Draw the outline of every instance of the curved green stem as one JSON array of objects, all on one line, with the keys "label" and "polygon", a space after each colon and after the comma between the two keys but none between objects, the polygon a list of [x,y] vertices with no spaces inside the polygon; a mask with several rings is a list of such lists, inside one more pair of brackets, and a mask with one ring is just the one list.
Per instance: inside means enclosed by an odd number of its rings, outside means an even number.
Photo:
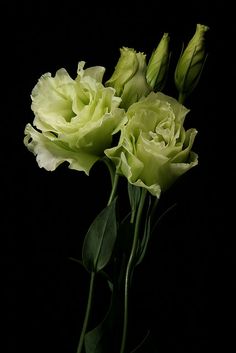
[{"label": "curved green stem", "polygon": [[111,161],[111,160],[106,157],[105,156],[102,160],[106,165],[108,168],[110,175],[111,180],[112,188],[107,205],[109,206],[111,202],[112,202],[115,197],[118,183],[119,176],[116,172],[114,166],[114,165]]},{"label": "curved green stem", "polygon": [[119,177],[120,176],[116,173],[114,177],[112,188],[108,202],[107,206],[108,205],[109,206],[111,202],[112,202],[115,197],[117,189]]},{"label": "curved green stem", "polygon": [[81,353],[84,343],[84,338],[87,328],[89,318],[91,307],[93,292],[94,286],[95,272],[92,272],[91,274],[89,291],[87,304],[85,316],[82,329],[78,346],[77,351],[77,353]]},{"label": "curved green stem", "polygon": [[112,185],[113,185],[115,176],[115,169],[113,164],[110,159],[109,159],[106,157],[105,156],[102,160],[106,165],[109,171]]},{"label": "curved green stem", "polygon": [[127,338],[128,318],[128,295],[130,282],[130,278],[132,274],[132,270],[137,250],[139,232],[142,213],[143,208],[147,191],[146,189],[142,189],[142,192],[140,201],[137,213],[135,225],[133,242],[126,270],[125,279],[124,303],[124,314],[123,329],[122,340],[121,344],[120,353],[124,353],[125,351],[126,342]]}]

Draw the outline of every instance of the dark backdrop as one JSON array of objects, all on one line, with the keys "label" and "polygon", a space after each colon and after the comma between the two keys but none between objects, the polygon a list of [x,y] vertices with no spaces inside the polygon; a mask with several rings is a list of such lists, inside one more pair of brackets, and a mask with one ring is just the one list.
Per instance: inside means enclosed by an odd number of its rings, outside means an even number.
[{"label": "dark backdrop", "polygon": [[[65,164],[52,173],[39,168],[34,157],[23,145],[24,126],[34,118],[30,108],[30,94],[39,77],[46,72],[53,73],[62,66],[75,77],[78,61],[85,60],[88,66],[97,65],[106,66],[107,79],[113,70],[119,55],[119,48],[123,46],[131,47],[150,55],[164,32],[168,32],[171,38],[172,60],[166,94],[177,95],[172,80],[175,64],[182,47],[193,35],[197,22],[210,26],[207,36],[208,59],[199,86],[186,103],[191,110],[187,124],[199,130],[194,150],[199,154],[199,165],[184,176],[164,195],[160,203],[160,212],[176,202],[177,206],[163,219],[151,241],[147,256],[143,264],[137,269],[132,288],[132,318],[130,336],[139,339],[147,329],[151,329],[148,346],[144,352],[172,353],[211,352],[220,347],[223,352],[235,350],[235,251],[234,228],[229,227],[233,217],[234,163],[234,130],[233,101],[230,96],[235,79],[235,70],[233,65],[233,47],[235,40],[232,11],[227,2],[208,1],[188,2],[147,1],[143,2],[119,1],[107,3],[71,0],[55,4],[50,1],[8,2],[3,36],[6,49],[1,54],[6,61],[2,69],[7,75],[6,98],[4,105],[6,112],[3,118],[3,166],[2,237],[4,241],[4,289],[7,312],[7,352],[62,353],[75,353],[85,307],[88,284],[88,274],[68,257],[80,258],[82,239],[95,215],[106,203],[109,186],[109,177],[102,164],[95,165],[89,178],[81,173],[68,170]],[[109,291],[103,281],[98,281],[94,308],[95,322],[104,315]]]}]

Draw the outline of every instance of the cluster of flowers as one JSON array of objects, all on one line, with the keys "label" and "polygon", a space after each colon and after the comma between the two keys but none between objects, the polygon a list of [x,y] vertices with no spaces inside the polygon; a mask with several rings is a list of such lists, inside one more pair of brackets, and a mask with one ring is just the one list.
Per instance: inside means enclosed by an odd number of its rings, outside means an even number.
[{"label": "cluster of flowers", "polygon": [[[154,212],[161,194],[166,190],[184,173],[198,164],[198,155],[191,150],[197,133],[196,128],[184,129],[184,121],[189,110],[183,104],[187,96],[193,91],[199,80],[206,57],[204,43],[207,26],[197,24],[195,34],[181,54],[175,69],[174,81],[178,92],[178,100],[162,93],[167,77],[170,58],[169,45],[169,35],[165,33],[147,63],[145,54],[126,47],[120,48],[120,57],[112,75],[107,81],[103,82],[105,68],[100,66],[85,68],[85,61],[79,62],[76,79],[71,78],[65,69],[58,70],[53,78],[49,72],[42,76],[32,91],[32,107],[35,117],[32,125],[26,124],[24,142],[27,148],[36,155],[37,164],[49,171],[55,170],[61,164],[67,161],[69,168],[89,174],[92,167],[98,160],[104,160],[111,174],[112,187],[107,205],[98,215],[92,223],[85,237],[82,252],[82,264],[91,275],[87,306],[78,346],[77,353],[81,353],[85,347],[86,353],[125,353],[127,345],[128,309],[128,295],[134,269],[143,259],[153,227]],[[111,293],[111,303],[105,319],[92,331],[86,332],[90,314],[95,275],[102,270],[105,274]],[[116,214],[117,190],[118,180],[121,175],[127,179],[130,210],[125,218],[120,222]],[[105,271],[108,265],[115,268],[110,277]],[[119,138],[112,138],[117,133]]]},{"label": "cluster of flowers", "polygon": [[[32,92],[32,109],[35,115],[33,123],[37,130],[30,124],[26,125],[24,142],[28,149],[36,155],[39,166],[52,171],[65,161],[69,162],[69,168],[88,173],[96,161],[106,156],[115,164],[118,173],[125,176],[131,184],[145,188],[154,196],[159,197],[162,190],[167,189],[178,177],[197,164],[197,155],[191,151],[196,134],[196,129],[185,130],[183,125],[188,109],[181,104],[183,100],[193,89],[197,83],[203,66],[205,56],[204,47],[204,35],[208,27],[198,24],[196,32],[180,58],[175,71],[175,82],[179,92],[179,101],[160,92],[163,88],[166,80],[170,55],[169,50],[169,36],[166,32],[147,64],[145,54],[128,48],[122,48],[120,57],[111,78],[102,84],[105,67],[97,66],[84,69],[85,62],[79,62],[78,66],[77,77],[73,80],[65,69],[58,70],[53,78],[50,73],[44,74],[39,80]],[[120,138],[117,146],[112,146],[112,136],[120,131]]]}]

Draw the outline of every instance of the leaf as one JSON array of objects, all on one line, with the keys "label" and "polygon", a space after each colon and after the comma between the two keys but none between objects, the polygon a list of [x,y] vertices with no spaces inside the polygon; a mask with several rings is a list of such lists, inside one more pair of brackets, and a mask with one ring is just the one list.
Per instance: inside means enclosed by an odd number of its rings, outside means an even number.
[{"label": "leaf", "polygon": [[177,203],[174,203],[174,204],[168,207],[159,217],[154,224],[151,230],[151,232],[152,234],[155,230],[157,226],[166,215],[168,213],[175,207],[177,206]]},{"label": "leaf", "polygon": [[104,318],[95,328],[85,334],[85,349],[86,353],[118,353],[121,337],[122,328],[123,320],[124,302],[123,300],[125,267],[122,266],[120,272],[121,279],[117,277],[114,285],[111,297],[111,302],[108,310]]},{"label": "leaf", "polygon": [[[107,280],[108,285],[111,291],[113,290],[113,283],[111,278],[110,277],[105,271],[101,270],[100,272],[99,270],[99,275],[103,277]],[[68,257],[68,259],[79,264],[84,268],[84,265],[82,261],[78,259],[72,257]]]},{"label": "leaf", "polygon": [[116,207],[116,202],[117,198],[115,198],[110,205],[103,209],[98,215],[92,223],[85,237],[83,245],[82,254],[83,263],[86,269],[90,272],[98,272],[107,265],[112,255],[117,235]]},{"label": "leaf", "polygon": [[[144,350],[142,349],[145,348],[145,345],[148,339],[150,334],[150,330],[148,330],[146,334],[142,340],[130,353],[136,353],[140,352],[140,353]],[[146,346],[145,353],[147,348]]]},{"label": "leaf", "polygon": [[111,311],[111,309],[110,308],[106,316],[102,322],[96,327],[85,335],[85,349],[86,353],[110,353],[112,345],[112,326],[115,321]]}]

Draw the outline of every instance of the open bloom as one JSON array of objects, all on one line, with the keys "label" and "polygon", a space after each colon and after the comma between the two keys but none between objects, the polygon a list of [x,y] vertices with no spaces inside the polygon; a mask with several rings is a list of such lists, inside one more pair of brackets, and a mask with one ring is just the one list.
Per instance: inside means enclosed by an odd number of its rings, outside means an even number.
[{"label": "open bloom", "polygon": [[112,135],[117,132],[125,121],[124,110],[119,108],[121,98],[115,96],[115,90],[111,87],[104,87],[102,80],[105,68],[99,66],[83,69],[85,62],[80,62],[78,66],[77,76],[74,81],[64,68],[57,71],[54,78],[49,72],[41,77],[32,92],[32,109],[35,115],[33,123],[37,130],[30,124],[26,124],[24,142],[28,149],[35,154],[39,166],[51,171],[55,170],[59,165],[65,161],[69,162],[69,168],[84,171],[87,175],[94,163],[104,155],[104,149],[110,147],[112,140]]},{"label": "open bloom", "polygon": [[120,139],[118,146],[105,150],[105,154],[114,162],[118,173],[125,176],[131,184],[145,188],[154,196],[160,197],[161,192],[169,188],[178,177],[197,164],[198,155],[191,151],[191,150],[197,131],[194,129],[185,130],[183,126],[185,117],[189,110],[182,105],[175,99],[160,93],[151,92],[147,97],[132,105],[127,111],[128,123],[122,128]]}]

